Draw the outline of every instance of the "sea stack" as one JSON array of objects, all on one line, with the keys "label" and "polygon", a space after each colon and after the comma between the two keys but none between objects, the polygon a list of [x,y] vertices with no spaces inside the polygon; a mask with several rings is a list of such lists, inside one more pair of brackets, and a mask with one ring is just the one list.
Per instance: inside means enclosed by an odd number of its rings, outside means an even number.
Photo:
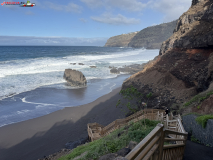
[{"label": "sea stack", "polygon": [[71,86],[75,86],[82,87],[87,85],[87,82],[85,77],[82,72],[75,70],[69,69],[65,69],[64,75],[63,77]]}]

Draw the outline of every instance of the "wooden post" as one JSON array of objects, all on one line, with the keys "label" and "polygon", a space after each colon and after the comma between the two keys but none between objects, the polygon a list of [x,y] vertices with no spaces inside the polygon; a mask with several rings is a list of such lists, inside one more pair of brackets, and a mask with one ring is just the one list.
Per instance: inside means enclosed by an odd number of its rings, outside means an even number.
[{"label": "wooden post", "polygon": [[169,118],[167,113],[166,118],[166,129],[168,129],[168,124]]},{"label": "wooden post", "polygon": [[[164,136],[164,132],[163,126],[162,128],[162,129],[160,133],[161,135],[161,137],[159,141],[159,151],[158,160],[162,160],[163,152],[164,139],[165,135]],[[163,125],[163,124],[160,125],[164,126]]]}]

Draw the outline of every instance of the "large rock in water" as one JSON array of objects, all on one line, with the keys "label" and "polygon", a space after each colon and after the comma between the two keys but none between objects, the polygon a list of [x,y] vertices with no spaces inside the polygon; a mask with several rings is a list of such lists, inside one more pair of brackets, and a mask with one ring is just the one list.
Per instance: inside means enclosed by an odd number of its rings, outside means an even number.
[{"label": "large rock in water", "polygon": [[82,72],[75,70],[69,69],[65,69],[64,76],[63,78],[72,86],[80,86],[78,87],[86,86],[87,82],[85,77],[82,73]]}]

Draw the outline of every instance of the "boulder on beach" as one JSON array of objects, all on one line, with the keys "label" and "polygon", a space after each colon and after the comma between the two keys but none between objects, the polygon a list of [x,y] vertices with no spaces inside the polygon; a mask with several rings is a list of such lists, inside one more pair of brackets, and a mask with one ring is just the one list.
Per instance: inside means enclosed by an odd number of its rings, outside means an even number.
[{"label": "boulder on beach", "polygon": [[120,70],[119,72],[116,68],[112,68],[110,71],[110,73],[115,74],[120,74]]},{"label": "boulder on beach", "polygon": [[76,65],[76,63],[69,63],[72,65]]},{"label": "boulder on beach", "polygon": [[80,86],[78,87],[86,86],[87,82],[85,77],[82,72],[75,70],[69,69],[65,69],[64,75],[63,78],[72,86]]},{"label": "boulder on beach", "polygon": [[82,63],[78,63],[78,65],[85,65]]},{"label": "boulder on beach", "polygon": [[90,68],[98,68],[95,66],[90,66]]}]

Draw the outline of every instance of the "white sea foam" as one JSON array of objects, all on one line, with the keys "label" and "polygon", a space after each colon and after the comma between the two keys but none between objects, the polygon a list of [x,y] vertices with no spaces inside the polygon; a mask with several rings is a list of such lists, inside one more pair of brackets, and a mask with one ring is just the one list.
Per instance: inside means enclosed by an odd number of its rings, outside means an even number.
[{"label": "white sea foam", "polygon": [[23,101],[21,102],[32,104],[36,104],[44,106],[51,106],[49,105],[56,106],[54,104],[50,104],[42,103],[38,103],[26,101],[26,97],[25,97],[21,99]]},{"label": "white sea foam", "polygon": [[[118,75],[110,74],[110,69],[108,68],[111,64],[116,67],[120,67],[124,65],[128,65],[136,63],[142,63],[154,58],[158,54],[158,50],[143,50],[139,49],[137,50],[132,50],[127,52],[123,51],[124,52],[109,53],[93,54],[89,55],[83,54],[71,56],[61,57],[44,57],[31,59],[17,60],[5,61],[0,63],[0,99],[4,99],[12,94],[10,93],[17,94],[31,90],[42,86],[63,83],[66,81],[63,78],[63,73],[66,68],[70,68],[74,69],[79,70],[86,76],[87,80],[96,79],[101,79],[114,78]],[[90,68],[90,66],[97,66],[97,68]],[[72,65],[69,63],[76,63],[76,65]],[[78,63],[82,63],[85,65],[78,65]]]}]

